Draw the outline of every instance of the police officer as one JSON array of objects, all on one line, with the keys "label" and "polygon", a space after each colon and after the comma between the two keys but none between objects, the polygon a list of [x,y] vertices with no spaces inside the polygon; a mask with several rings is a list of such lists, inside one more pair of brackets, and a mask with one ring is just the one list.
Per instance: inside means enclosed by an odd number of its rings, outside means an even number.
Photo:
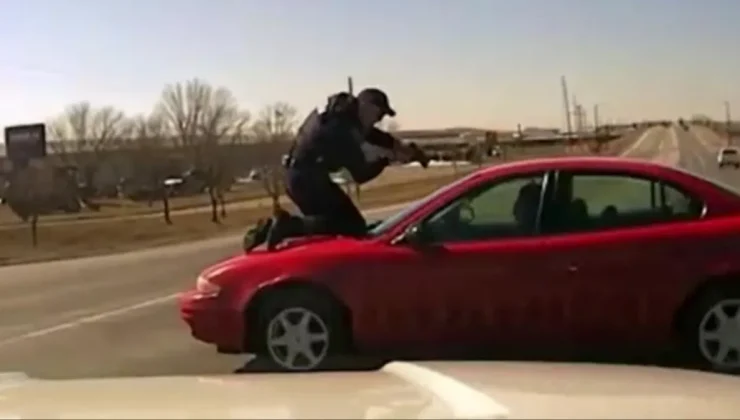
[{"label": "police officer", "polygon": [[270,250],[286,237],[313,234],[338,234],[352,236],[361,236],[367,233],[367,225],[363,216],[343,189],[331,180],[330,174],[345,168],[356,183],[363,184],[377,177],[392,160],[411,160],[419,152],[405,146],[392,136],[373,127],[384,117],[396,115],[385,93],[377,88],[369,88],[362,91],[355,97],[344,92],[330,97],[326,109],[321,113],[314,111],[304,122],[298,131],[297,137],[286,163],[287,171],[287,194],[300,210],[304,217],[293,216],[283,210],[277,209],[273,218],[261,221],[245,238],[244,247],[246,252],[266,241]]}]

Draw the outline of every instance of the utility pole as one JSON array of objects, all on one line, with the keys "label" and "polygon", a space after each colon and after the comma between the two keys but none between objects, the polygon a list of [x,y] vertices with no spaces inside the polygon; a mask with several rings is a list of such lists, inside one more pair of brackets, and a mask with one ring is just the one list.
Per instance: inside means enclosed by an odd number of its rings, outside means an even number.
[{"label": "utility pole", "polygon": [[350,75],[347,79],[348,87],[348,93],[353,94],[353,80],[351,76]]},{"label": "utility pole", "polygon": [[599,106],[600,105],[596,104],[593,107],[593,127],[595,134],[598,130],[599,126]]},{"label": "utility pole", "polygon": [[579,108],[581,115],[581,127],[582,131],[586,131],[588,129],[589,125],[588,116],[589,116],[587,111],[586,110],[583,106],[579,104]]},{"label": "utility pole", "polygon": [[725,115],[726,122],[727,142],[727,146],[731,145],[732,142],[731,125],[732,127],[731,109],[729,101],[724,101]]},{"label": "utility pole", "polygon": [[573,114],[575,121],[575,130],[578,134],[583,130],[583,110],[582,106],[578,103],[577,99],[574,94],[572,101],[573,105]]},{"label": "utility pole", "polygon": [[571,116],[571,110],[569,100],[569,95],[566,81],[565,76],[561,76],[561,82],[563,98],[564,109],[566,121],[566,129],[569,137],[573,131],[572,127]]},{"label": "utility pole", "polygon": [[579,132],[579,112],[578,107],[579,107],[576,96],[574,94],[571,99],[572,108],[571,112],[573,120],[573,131],[575,132]]}]

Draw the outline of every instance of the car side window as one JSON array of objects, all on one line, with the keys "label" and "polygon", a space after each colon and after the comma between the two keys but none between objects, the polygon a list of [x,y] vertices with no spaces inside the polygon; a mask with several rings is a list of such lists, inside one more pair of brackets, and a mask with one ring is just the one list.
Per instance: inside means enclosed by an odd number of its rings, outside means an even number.
[{"label": "car side window", "polygon": [[663,205],[669,210],[673,219],[677,218],[684,219],[698,219],[702,217],[704,213],[704,202],[673,186],[661,183]]},{"label": "car side window", "polygon": [[666,184],[660,180],[623,174],[574,174],[571,179],[570,188],[571,193],[566,201],[560,203],[558,231],[581,231],[604,230],[622,227],[634,227],[680,220],[701,218],[703,210],[703,203],[690,195],[674,186]]},{"label": "car side window", "polygon": [[470,241],[522,236],[527,236],[536,232],[541,203],[544,173],[513,177],[494,182],[475,188],[447,205],[429,217],[422,225],[425,233],[435,243]]}]

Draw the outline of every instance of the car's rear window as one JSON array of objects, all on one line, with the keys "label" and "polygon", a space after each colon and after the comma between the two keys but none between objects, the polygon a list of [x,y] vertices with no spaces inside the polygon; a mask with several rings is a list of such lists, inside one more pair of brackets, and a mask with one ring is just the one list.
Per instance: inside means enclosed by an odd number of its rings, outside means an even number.
[{"label": "car's rear window", "polygon": [[727,193],[736,197],[740,200],[740,190],[730,185],[712,178],[710,178],[698,173],[691,172],[682,168],[674,167],[674,170],[685,173],[691,176],[702,180],[706,182]]},{"label": "car's rear window", "polygon": [[695,174],[693,175],[713,185],[724,192],[734,196],[740,199],[740,191],[734,187],[730,185],[717,180],[699,175]]},{"label": "car's rear window", "polygon": [[724,151],[723,149],[721,153],[724,155],[734,155],[738,154],[738,150],[734,149],[725,149]]}]

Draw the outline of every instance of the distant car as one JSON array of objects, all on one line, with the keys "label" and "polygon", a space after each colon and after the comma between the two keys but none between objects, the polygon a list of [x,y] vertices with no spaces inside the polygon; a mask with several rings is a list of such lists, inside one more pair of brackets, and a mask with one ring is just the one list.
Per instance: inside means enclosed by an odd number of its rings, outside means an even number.
[{"label": "distant car", "polygon": [[688,131],[690,127],[689,126],[687,122],[682,119],[678,119],[677,123],[684,131]]},{"label": "distant car", "polygon": [[243,374],[197,376],[119,377],[75,379],[40,379],[12,373],[0,375],[0,409],[5,419],[67,418],[72,419],[324,419],[622,419],[740,419],[740,379],[726,375],[651,367],[531,362],[430,362],[416,363],[393,361],[376,370],[356,372],[330,372],[305,375]]},{"label": "distant car", "polygon": [[253,353],[288,372],[321,368],[335,353],[434,357],[522,351],[547,348],[553,351],[620,349],[645,352],[675,347],[701,362],[721,370],[739,368],[740,325],[734,318],[740,309],[740,195],[727,187],[683,170],[639,160],[599,157],[569,157],[521,161],[487,167],[448,185],[375,226],[365,239],[321,236],[288,240],[274,251],[258,250],[224,260],[200,273],[193,289],[180,296],[180,310],[194,337],[226,353]]},{"label": "distant car", "polygon": [[738,170],[740,167],[740,150],[735,147],[723,147],[718,153],[717,158],[718,166],[721,168],[727,166],[732,166]]}]

